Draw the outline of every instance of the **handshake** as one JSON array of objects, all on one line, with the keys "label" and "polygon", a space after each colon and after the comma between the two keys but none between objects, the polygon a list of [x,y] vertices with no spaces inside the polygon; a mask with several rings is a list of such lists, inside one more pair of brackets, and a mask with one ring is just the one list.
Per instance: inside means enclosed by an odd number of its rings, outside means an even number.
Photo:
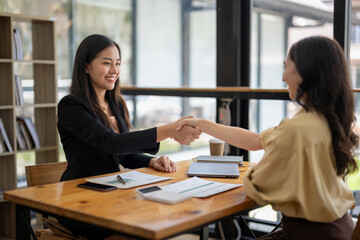
[{"label": "handshake", "polygon": [[180,119],[172,123],[168,124],[171,127],[169,128],[170,138],[183,145],[188,145],[198,139],[200,135],[202,132],[199,125],[199,119],[195,118],[191,116],[187,116]]}]

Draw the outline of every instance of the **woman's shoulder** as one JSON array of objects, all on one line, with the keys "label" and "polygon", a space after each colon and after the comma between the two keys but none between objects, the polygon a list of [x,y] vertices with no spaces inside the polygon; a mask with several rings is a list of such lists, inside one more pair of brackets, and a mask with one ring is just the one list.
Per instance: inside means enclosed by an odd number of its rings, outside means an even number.
[{"label": "woman's shoulder", "polygon": [[59,102],[59,104],[62,103],[75,101],[76,102],[81,102],[80,98],[74,94],[70,94],[66,95],[63,97],[62,98]]},{"label": "woman's shoulder", "polygon": [[85,105],[82,100],[78,96],[73,94],[71,94],[64,96],[59,102],[58,107],[60,107],[68,105],[76,104],[76,105],[78,104]]},{"label": "woman's shoulder", "polygon": [[70,94],[65,96],[59,101],[58,106],[58,112],[65,111],[65,110],[68,111],[84,109],[84,108],[87,109],[88,108],[84,102],[77,96],[73,94]]},{"label": "woman's shoulder", "polygon": [[290,128],[287,130],[293,129],[294,131],[299,129],[302,131],[307,129],[313,131],[311,130],[316,129],[320,128],[320,130],[324,130],[324,127],[328,129],[328,125],[326,120],[324,116],[316,111],[312,110],[306,111],[308,110],[302,109],[292,118],[288,119],[283,119],[279,126],[280,128],[280,126],[284,128]]},{"label": "woman's shoulder", "polygon": [[315,141],[327,142],[331,137],[331,133],[327,122],[324,116],[320,114],[315,111],[307,111],[303,109],[296,114],[293,118],[289,119],[285,119],[277,126],[276,131],[278,136],[289,136],[282,139],[292,139],[292,141],[298,140],[300,141],[311,142]]}]

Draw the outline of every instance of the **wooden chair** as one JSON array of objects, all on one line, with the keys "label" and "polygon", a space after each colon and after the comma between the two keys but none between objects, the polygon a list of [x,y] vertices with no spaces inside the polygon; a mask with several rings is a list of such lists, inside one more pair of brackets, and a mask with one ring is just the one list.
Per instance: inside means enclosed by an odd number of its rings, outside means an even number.
[{"label": "wooden chair", "polygon": [[[52,163],[39,164],[25,167],[26,176],[27,182],[27,187],[42,185],[59,182],[61,177],[67,166],[67,162],[58,162]],[[83,239],[71,236],[71,232],[58,223],[56,219],[50,218],[43,216],[43,221],[44,225],[49,228],[35,231],[35,234],[38,239],[45,240],[61,240],[70,239],[74,240]]]},{"label": "wooden chair", "polygon": [[54,163],[51,163],[39,164],[25,167],[26,176],[27,184],[28,187],[42,185],[59,182],[61,177],[67,166],[67,162],[58,162]]}]

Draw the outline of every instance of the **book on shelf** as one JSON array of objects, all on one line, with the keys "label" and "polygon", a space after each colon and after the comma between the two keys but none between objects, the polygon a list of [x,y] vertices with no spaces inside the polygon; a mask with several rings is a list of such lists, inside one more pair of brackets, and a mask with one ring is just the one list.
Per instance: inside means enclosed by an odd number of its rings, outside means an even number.
[{"label": "book on shelf", "polygon": [[19,105],[19,98],[16,83],[15,85],[15,101],[16,105]]},{"label": "book on shelf", "polygon": [[20,126],[18,122],[16,122],[16,129],[15,127],[16,133],[17,145],[20,150],[23,150],[28,148],[26,143],[25,138],[23,134],[23,131],[22,131]]},{"label": "book on shelf", "polygon": [[24,103],[23,90],[20,76],[16,75],[14,76],[15,82],[15,95],[16,105],[24,105]]},{"label": "book on shelf", "polygon": [[2,141],[4,145],[6,151],[12,152],[13,150],[8,137],[6,132],[5,129],[2,119],[0,117],[0,130]]},{"label": "book on shelf", "polygon": [[28,149],[35,148],[40,148],[40,143],[36,128],[32,121],[30,117],[18,116],[16,117],[18,124],[19,122],[20,129],[24,136],[26,144]]},{"label": "book on shelf", "polygon": [[24,59],[23,58],[23,52],[21,40],[20,32],[19,28],[14,28],[13,32],[14,38],[14,55],[15,59],[20,60]]},{"label": "book on shelf", "polygon": [[25,123],[23,122],[18,122],[19,124],[20,131],[23,137],[24,142],[26,147],[25,149],[32,149],[34,146],[32,142],[30,134],[26,127]]},{"label": "book on shelf", "polygon": [[4,141],[3,141],[0,133],[0,153],[5,152],[6,148],[5,149]]}]

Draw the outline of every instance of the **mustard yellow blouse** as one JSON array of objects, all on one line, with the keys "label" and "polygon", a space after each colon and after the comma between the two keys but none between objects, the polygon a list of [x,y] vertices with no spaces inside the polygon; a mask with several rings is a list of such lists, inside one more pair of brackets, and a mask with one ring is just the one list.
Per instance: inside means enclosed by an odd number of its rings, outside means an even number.
[{"label": "mustard yellow blouse", "polygon": [[304,218],[310,221],[323,222],[331,222],[341,217],[351,208],[355,205],[352,192],[340,177],[336,175],[335,159],[333,151],[331,133],[326,119],[321,115],[314,111],[306,112],[303,108],[291,119],[285,119],[276,127],[271,128],[262,132],[260,136],[265,153],[262,159],[255,167],[248,170],[244,177],[245,190],[248,196],[252,198],[259,204],[271,204],[274,209],[290,217]]}]

